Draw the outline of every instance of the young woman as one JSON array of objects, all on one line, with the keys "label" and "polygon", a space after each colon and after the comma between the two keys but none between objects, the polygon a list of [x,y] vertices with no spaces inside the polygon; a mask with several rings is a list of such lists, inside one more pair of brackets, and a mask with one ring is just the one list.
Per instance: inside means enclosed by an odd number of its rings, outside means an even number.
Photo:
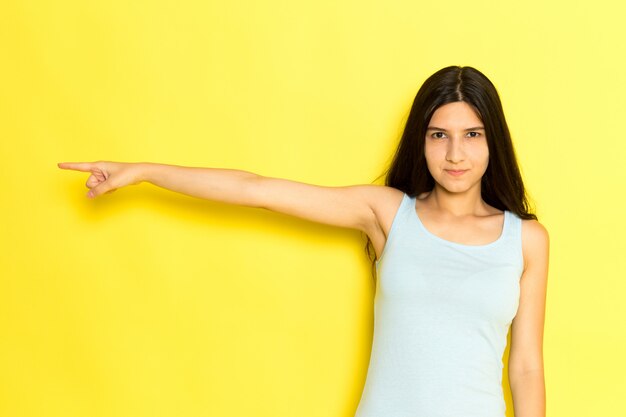
[{"label": "young woman", "polygon": [[508,373],[516,417],[544,417],[546,403],[542,353],[549,252],[549,234],[531,213],[498,93],[486,76],[472,67],[449,66],[436,72],[425,81],[415,98],[406,127],[386,177],[385,185],[321,186],[262,176],[241,170],[187,167],[152,163],[90,162],[60,163],[58,167],[92,173],[86,182],[91,199],[130,184],[146,182],[191,196],[239,205],[264,208],[321,223],[360,230],[367,235],[367,248],[378,276],[376,282],[374,339],[368,372],[356,417],[445,416],[505,417],[505,405],[502,387],[502,359],[510,326],[511,338]]}]

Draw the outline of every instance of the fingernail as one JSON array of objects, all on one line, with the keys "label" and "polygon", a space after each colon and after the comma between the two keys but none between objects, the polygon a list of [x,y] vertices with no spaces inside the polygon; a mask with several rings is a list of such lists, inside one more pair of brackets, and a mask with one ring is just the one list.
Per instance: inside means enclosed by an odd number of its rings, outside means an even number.
[{"label": "fingernail", "polygon": [[92,198],[93,196],[93,194],[90,190],[87,194],[88,199],[89,198]]}]

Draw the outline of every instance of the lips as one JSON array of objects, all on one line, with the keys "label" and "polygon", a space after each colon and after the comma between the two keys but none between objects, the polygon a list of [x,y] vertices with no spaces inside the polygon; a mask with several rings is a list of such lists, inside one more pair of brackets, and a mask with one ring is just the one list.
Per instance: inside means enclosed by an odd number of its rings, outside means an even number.
[{"label": "lips", "polygon": [[466,172],[468,170],[444,170],[447,172],[451,175],[455,176],[459,176]]}]

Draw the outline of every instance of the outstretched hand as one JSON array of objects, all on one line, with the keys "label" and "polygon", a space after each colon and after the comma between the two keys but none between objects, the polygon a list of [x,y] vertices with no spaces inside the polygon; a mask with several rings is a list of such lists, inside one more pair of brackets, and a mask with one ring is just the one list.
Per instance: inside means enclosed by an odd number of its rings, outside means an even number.
[{"label": "outstretched hand", "polygon": [[124,186],[137,184],[142,181],[141,177],[140,166],[136,163],[128,163],[105,161],[98,161],[94,162],[63,162],[57,164],[59,168],[88,172],[92,173],[87,180],[86,185],[90,190],[87,194],[87,198],[93,198],[106,193],[110,193]]}]

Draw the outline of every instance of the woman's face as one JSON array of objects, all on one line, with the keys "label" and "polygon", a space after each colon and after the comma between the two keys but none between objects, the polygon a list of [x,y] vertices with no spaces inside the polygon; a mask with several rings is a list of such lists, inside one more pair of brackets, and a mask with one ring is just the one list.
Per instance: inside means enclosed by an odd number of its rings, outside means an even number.
[{"label": "woman's face", "polygon": [[427,128],[425,142],[425,156],[428,168],[433,178],[440,186],[453,193],[464,192],[475,187],[480,191],[480,185],[481,179],[488,166],[489,152],[483,123],[470,105],[463,101],[449,103],[441,106],[434,112]]}]

